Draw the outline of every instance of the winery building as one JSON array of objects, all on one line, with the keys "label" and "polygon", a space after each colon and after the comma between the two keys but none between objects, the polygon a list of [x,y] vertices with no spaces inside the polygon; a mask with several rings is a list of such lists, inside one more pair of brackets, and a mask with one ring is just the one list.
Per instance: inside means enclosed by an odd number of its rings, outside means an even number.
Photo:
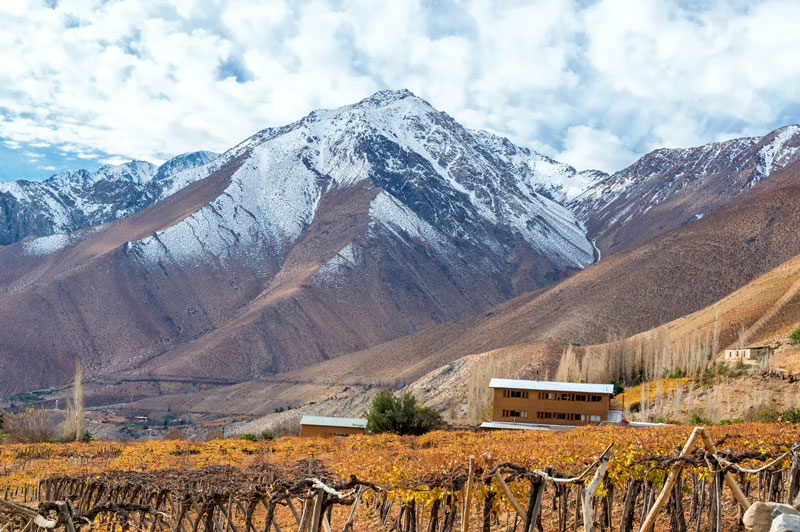
[{"label": "winery building", "polygon": [[747,365],[752,365],[759,364],[762,358],[770,352],[770,348],[766,346],[750,346],[736,349],[725,349],[723,356],[723,360],[726,362],[740,362]]},{"label": "winery building", "polygon": [[353,418],[331,417],[303,415],[301,419],[300,436],[346,436],[354,434],[366,434],[367,420],[362,418]]},{"label": "winery building", "polygon": [[621,412],[610,410],[610,404],[614,389],[612,384],[569,383],[564,382],[521,380],[492,378],[489,385],[494,396],[492,422],[484,423],[481,427],[485,429],[520,428],[517,424],[544,426],[562,427],[595,424],[605,421],[618,421],[617,417],[621,418]]}]

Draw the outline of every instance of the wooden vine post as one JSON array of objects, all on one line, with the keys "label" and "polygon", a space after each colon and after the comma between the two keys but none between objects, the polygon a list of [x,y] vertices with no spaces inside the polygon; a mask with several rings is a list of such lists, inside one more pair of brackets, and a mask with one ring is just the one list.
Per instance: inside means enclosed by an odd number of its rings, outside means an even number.
[{"label": "wooden vine post", "polygon": [[[678,461],[671,467],[670,472],[656,500],[653,504],[641,526],[640,532],[651,532],[656,517],[666,503],[671,493],[673,487],[683,468],[683,461]],[[693,450],[699,439],[703,444],[707,452],[716,455],[716,449],[709,435],[704,427],[695,427],[678,457],[682,458],[686,456]],[[724,481],[728,485],[737,501],[744,511],[751,505],[729,471],[724,474]]]},{"label": "wooden vine post", "polygon": [[503,479],[500,471],[499,470],[495,472],[494,477],[495,480],[500,487],[504,494],[511,504],[517,514],[521,518],[525,519],[525,512],[519,504]]},{"label": "wooden vine post", "polygon": [[464,491],[464,496],[462,516],[462,521],[461,532],[468,532],[469,528],[470,508],[472,493],[473,467],[474,456],[470,455],[469,459],[468,476]]},{"label": "wooden vine post", "polygon": [[[741,508],[745,511],[749,508],[750,504],[732,474],[728,470],[724,474],[724,482],[728,485]],[[709,453],[716,455],[717,450],[713,442],[704,427],[700,427],[701,431],[700,431],[703,442],[706,449]]]},{"label": "wooden vine post", "polygon": [[599,464],[594,476],[588,486],[584,488],[582,493],[583,499],[582,503],[583,509],[584,532],[592,532],[594,527],[594,513],[592,503],[592,498],[603,482],[605,474],[609,464],[611,446],[609,446],[601,457]]}]

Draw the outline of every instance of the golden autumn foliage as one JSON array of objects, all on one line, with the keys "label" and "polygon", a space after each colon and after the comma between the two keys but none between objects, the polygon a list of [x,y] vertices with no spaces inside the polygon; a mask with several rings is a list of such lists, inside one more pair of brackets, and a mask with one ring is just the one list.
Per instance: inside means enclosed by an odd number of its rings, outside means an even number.
[{"label": "golden autumn foliage", "polygon": [[[334,473],[345,479],[354,474],[359,478],[391,489],[395,497],[427,504],[444,495],[441,489],[429,489],[425,481],[446,475],[458,467],[463,467],[471,454],[476,457],[476,469],[486,471],[496,463],[508,461],[530,468],[552,467],[563,473],[577,473],[596,458],[609,443],[615,443],[608,474],[615,483],[637,478],[660,482],[666,472],[637,461],[648,456],[674,456],[691,431],[686,425],[644,428],[594,427],[557,432],[534,431],[472,432],[435,432],[420,436],[370,435],[331,439],[288,437],[273,441],[219,440],[206,442],[154,441],[125,443],[100,441],[88,443],[0,445],[0,488],[35,485],[38,479],[57,474],[76,475],[107,471],[148,471],[172,468],[197,469],[213,465],[249,466],[260,463],[288,463],[310,458],[321,461]],[[713,440],[725,439],[721,448],[737,452],[752,450],[774,453],[800,440],[800,424],[743,424],[733,426],[709,427]],[[522,497],[526,486],[512,486],[512,490]],[[491,485],[483,491],[496,490]],[[477,493],[478,500],[487,493]]]}]

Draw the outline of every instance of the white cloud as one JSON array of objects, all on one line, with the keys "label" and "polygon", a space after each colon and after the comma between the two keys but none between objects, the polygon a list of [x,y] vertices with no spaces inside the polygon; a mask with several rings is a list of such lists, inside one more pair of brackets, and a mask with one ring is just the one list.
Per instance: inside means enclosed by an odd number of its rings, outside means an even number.
[{"label": "white cloud", "polygon": [[76,158],[161,160],[166,155],[202,149],[222,151],[261,128],[289,123],[316,108],[350,104],[381,88],[408,88],[470,127],[490,129],[577,166],[613,170],[654,147],[693,145],[740,134],[764,133],[788,121],[800,121],[800,64],[796,59],[795,29],[800,21],[800,4],[791,0],[776,0],[731,6],[722,0],[691,8],[679,3],[601,0],[586,6],[573,0],[426,2],[419,0],[377,3],[366,0],[321,1],[189,0],[60,0],[53,10],[41,1],[0,2],[0,128],[6,147],[52,147]]},{"label": "white cloud", "polygon": [[588,126],[573,126],[567,129],[564,145],[564,150],[557,155],[558,159],[581,169],[597,169],[609,173],[632,164],[637,159],[637,154],[625,148],[625,142],[609,131],[598,130]]}]

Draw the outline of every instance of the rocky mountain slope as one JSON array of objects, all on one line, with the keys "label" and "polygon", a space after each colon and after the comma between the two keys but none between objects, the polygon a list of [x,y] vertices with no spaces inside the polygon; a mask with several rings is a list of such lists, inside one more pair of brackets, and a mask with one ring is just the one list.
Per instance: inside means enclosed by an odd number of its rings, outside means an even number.
[{"label": "rocky mountain slope", "polygon": [[523,174],[487,149],[477,136],[408,91],[386,91],[341,109],[318,111],[291,125],[264,130],[206,165],[179,174],[182,183],[164,189],[167,198],[127,218],[68,235],[57,234],[0,248],[0,306],[16,311],[0,314],[0,392],[39,387],[68,380],[73,357],[81,357],[90,375],[118,372],[228,376],[234,379],[253,378],[307,365],[485,310],[509,298],[545,286],[593,262],[593,249],[572,212],[536,191],[535,167]]},{"label": "rocky mountain slope", "polygon": [[513,172],[521,176],[536,192],[556,201],[562,204],[567,204],[590,188],[597,185],[609,176],[601,171],[595,170],[578,171],[571,166],[557,161],[526,148],[515,145],[506,138],[484,131],[471,131],[475,138],[493,155],[498,158]]},{"label": "rocky mountain slope", "polygon": [[[484,313],[429,329],[304,369],[301,374],[314,381],[329,379],[333,382],[343,382],[350,374],[407,383],[466,354],[484,352],[513,345],[542,341],[561,343],[596,344],[646,331],[711,305],[762,275],[800,254],[800,240],[796,236],[796,229],[800,224],[800,162],[795,162],[776,174],[776,178],[792,184],[777,190],[759,185],[743,196],[741,203],[732,205],[709,216],[612,255],[574,275],[540,290],[525,294],[501,304]],[[734,322],[722,333],[724,343],[740,324]]]},{"label": "rocky mountain slope", "polygon": [[37,237],[60,233],[69,233],[88,227],[108,222],[133,214],[163,199],[192,181],[189,171],[206,164],[215,158],[217,154],[202,151],[178,156],[158,167],[143,161],[133,161],[120,165],[106,165],[94,172],[83,170],[61,172],[42,182],[30,181],[0,182],[0,245],[7,245],[31,237]]},{"label": "rocky mountain slope", "polygon": [[759,183],[800,158],[800,126],[793,125],[778,129],[763,137],[742,138],[685,149],[662,149],[649,153],[630,166],[593,184],[578,196],[565,203],[585,225],[588,237],[593,241],[604,256],[708,215],[726,206]]}]

